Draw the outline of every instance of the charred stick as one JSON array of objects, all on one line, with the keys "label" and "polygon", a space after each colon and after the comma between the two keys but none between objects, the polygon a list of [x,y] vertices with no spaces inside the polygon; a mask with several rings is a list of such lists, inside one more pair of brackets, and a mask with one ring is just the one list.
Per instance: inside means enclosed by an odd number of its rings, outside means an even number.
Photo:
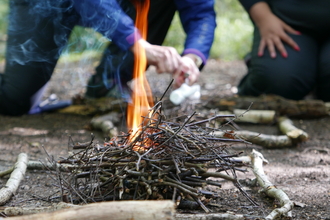
[{"label": "charred stick", "polygon": [[[174,132],[173,131],[173,135],[161,144],[160,146],[164,145],[175,136],[178,134],[189,121],[193,116],[195,113],[195,111],[193,114],[189,116],[189,117],[184,124],[180,127]],[[172,131],[170,130],[166,129],[169,131]]]},{"label": "charred stick", "polygon": [[133,176],[139,176],[143,177],[152,176],[157,176],[158,174],[158,172],[153,172],[149,173],[145,172],[141,172],[129,170],[125,170],[126,173]]},{"label": "charred stick", "polygon": [[207,185],[206,181],[202,182],[198,182],[185,180],[181,180],[181,182],[187,185],[197,187],[205,187]]},{"label": "charred stick", "polygon": [[[175,132],[169,129],[165,128],[165,130],[173,134],[167,141],[171,139],[172,137],[176,136],[195,146],[198,149],[200,154],[202,154],[202,151],[200,147],[194,142],[181,135],[178,134],[180,130],[179,128],[177,132],[176,130]],[[164,144],[166,141],[163,143]]]},{"label": "charred stick", "polygon": [[200,174],[200,175],[205,178],[212,177],[217,177],[225,179],[233,182],[237,182],[237,179],[225,174],[220,173],[216,172],[207,172]]},{"label": "charred stick", "polygon": [[176,183],[169,182],[165,181],[164,181],[162,182],[161,182],[153,184],[153,186],[170,186],[175,187],[184,193],[185,193],[192,196],[198,197],[199,195],[198,193],[190,191],[190,190]]},{"label": "charred stick", "polygon": [[194,197],[195,200],[206,213],[209,213],[210,211],[200,200],[199,198]]},{"label": "charred stick", "polygon": [[174,180],[167,176],[166,176],[163,178],[169,182],[171,182],[179,185],[183,187],[188,189],[189,190],[193,192],[198,192],[198,191],[197,189],[182,183],[178,181]]},{"label": "charred stick", "polygon": [[208,119],[203,120],[188,124],[185,126],[191,126],[198,125],[200,124],[209,122],[218,118],[233,118],[237,117],[233,114],[228,114],[230,115],[217,115]]}]

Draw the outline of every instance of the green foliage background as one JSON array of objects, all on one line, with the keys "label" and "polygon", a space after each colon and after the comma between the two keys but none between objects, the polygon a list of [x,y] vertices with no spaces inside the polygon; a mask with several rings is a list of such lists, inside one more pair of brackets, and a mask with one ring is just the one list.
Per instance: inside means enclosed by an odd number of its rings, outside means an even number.
[{"label": "green foliage background", "polygon": [[[215,0],[215,9],[217,13],[217,27],[215,31],[215,39],[211,50],[210,57],[211,58],[226,60],[233,60],[242,59],[245,54],[250,50],[252,37],[253,28],[247,14],[237,0]],[[82,55],[89,56],[99,56],[100,53],[107,44],[107,40],[103,38],[100,34],[94,33],[93,30],[80,27],[76,27],[71,35],[69,43],[63,54],[66,58],[77,59]],[[185,39],[186,38],[177,14],[173,21],[168,34],[163,45],[174,46],[180,53],[183,49],[183,44]],[[6,30],[7,26],[8,4],[9,0],[0,0],[0,58],[4,57],[5,50]]]}]

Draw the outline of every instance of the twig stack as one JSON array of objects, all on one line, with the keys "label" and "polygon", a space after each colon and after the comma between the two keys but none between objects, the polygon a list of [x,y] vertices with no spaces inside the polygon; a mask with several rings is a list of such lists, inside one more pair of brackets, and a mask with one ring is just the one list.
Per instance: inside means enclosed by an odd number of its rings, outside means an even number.
[{"label": "twig stack", "polygon": [[240,153],[229,153],[229,142],[244,142],[244,140],[228,138],[217,138],[212,134],[219,129],[211,128],[212,121],[221,118],[236,117],[232,115],[218,115],[206,120],[198,121],[193,121],[195,113],[189,115],[182,124],[165,121],[165,116],[161,114],[162,102],[158,102],[150,111],[149,117],[145,117],[137,133],[130,132],[113,138],[102,146],[92,141],[85,145],[73,146],[78,152],[58,162],[72,164],[69,174],[62,172],[57,172],[59,177],[63,199],[75,203],[87,203],[111,200],[126,200],[171,199],[183,208],[185,203],[190,207],[202,207],[206,212],[210,211],[205,206],[209,198],[216,198],[218,194],[205,190],[205,186],[210,185],[222,187],[217,178],[225,179],[233,182],[236,187],[253,203],[252,199],[244,192],[236,178],[236,171],[246,171],[241,168],[245,164],[235,159]]}]

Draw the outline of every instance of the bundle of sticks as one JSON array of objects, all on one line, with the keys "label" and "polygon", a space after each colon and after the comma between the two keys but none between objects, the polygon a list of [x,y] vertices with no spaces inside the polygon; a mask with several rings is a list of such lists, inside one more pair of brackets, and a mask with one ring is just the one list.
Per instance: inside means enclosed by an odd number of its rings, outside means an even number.
[{"label": "bundle of sticks", "polygon": [[94,143],[93,138],[88,144],[74,144],[72,155],[59,161],[60,164],[70,164],[70,172],[58,172],[63,199],[73,203],[87,203],[114,200],[152,200],[171,199],[180,207],[190,206],[202,208],[208,213],[207,203],[210,199],[219,197],[218,193],[205,190],[206,186],[211,185],[217,187],[221,187],[220,181],[227,180],[232,182],[246,197],[251,203],[256,204],[242,188],[237,180],[236,171],[246,172],[245,163],[237,159],[241,152],[232,152],[230,146],[236,142],[245,142],[241,139],[236,139],[230,136],[222,138],[215,137],[213,133],[220,130],[212,127],[212,122],[218,119],[234,117],[236,115],[216,115],[208,119],[198,121],[194,120],[195,112],[190,115],[181,123],[171,120],[167,121],[162,113],[162,102],[158,102],[150,111],[149,116],[144,117],[139,129],[134,133],[130,131],[114,137],[103,144]]}]

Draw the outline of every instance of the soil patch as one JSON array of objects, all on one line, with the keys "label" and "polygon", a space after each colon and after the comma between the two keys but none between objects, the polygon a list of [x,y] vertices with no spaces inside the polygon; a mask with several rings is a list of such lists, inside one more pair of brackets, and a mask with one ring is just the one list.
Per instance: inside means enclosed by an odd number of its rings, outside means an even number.
[{"label": "soil patch", "polygon": [[[270,163],[264,167],[265,171],[272,183],[286,192],[292,201],[302,203],[305,207],[295,207],[292,213],[294,219],[330,219],[330,212],[328,206],[330,202],[330,117],[308,120],[307,119],[293,120],[296,126],[306,131],[311,136],[308,141],[292,148],[280,149],[267,149],[254,145],[239,144],[232,146],[236,150],[242,151],[247,154],[253,149],[259,150]],[[37,115],[26,115],[19,117],[0,116],[1,125],[0,130],[0,170],[4,170],[14,164],[19,153],[24,152],[28,154],[30,159],[45,161],[51,158],[58,159],[69,155],[68,142],[72,140],[76,142],[85,142],[91,140],[91,132],[95,135],[95,140],[103,144],[104,136],[100,131],[90,130],[89,125],[91,117],[87,116],[67,115],[56,113],[46,113]],[[211,59],[202,73],[200,82],[203,95],[231,96],[235,90],[235,86],[246,71],[246,67],[242,61],[224,62]],[[49,172],[45,171],[29,170],[17,193],[5,206],[45,206],[57,198],[59,189],[57,183]],[[232,184],[224,182],[220,193],[221,197],[217,202],[218,206],[214,210],[223,212],[230,211],[255,217],[254,219],[265,216],[278,205],[276,201],[265,197],[262,193],[258,193],[258,187],[246,187],[247,192],[262,206],[253,208],[249,202]],[[73,95],[84,93],[86,82],[93,69],[91,65],[84,67],[75,64],[67,65],[61,64],[56,69],[46,95],[54,92],[62,99],[71,99]],[[169,75],[164,74],[157,76],[151,68],[147,74],[155,96],[161,97],[171,79]],[[243,129],[268,134],[279,134],[276,125],[264,125],[238,124]],[[238,175],[242,179],[250,178],[254,174],[250,173]],[[3,187],[7,180],[6,178],[0,178],[0,187]]]}]

